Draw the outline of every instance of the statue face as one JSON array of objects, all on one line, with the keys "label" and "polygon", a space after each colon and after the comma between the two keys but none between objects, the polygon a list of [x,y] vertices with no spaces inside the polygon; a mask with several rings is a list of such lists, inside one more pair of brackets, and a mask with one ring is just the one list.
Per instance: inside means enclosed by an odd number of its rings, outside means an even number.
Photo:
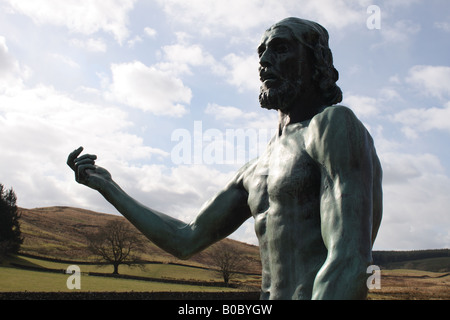
[{"label": "statue face", "polygon": [[269,29],[264,35],[258,48],[260,66],[259,68],[261,84],[260,95],[260,103],[263,108],[284,110],[289,108],[294,100],[302,91],[305,86],[308,79],[306,74],[307,68],[306,63],[307,53],[305,48],[297,41],[292,37],[291,32],[286,28],[278,27],[273,29]]}]

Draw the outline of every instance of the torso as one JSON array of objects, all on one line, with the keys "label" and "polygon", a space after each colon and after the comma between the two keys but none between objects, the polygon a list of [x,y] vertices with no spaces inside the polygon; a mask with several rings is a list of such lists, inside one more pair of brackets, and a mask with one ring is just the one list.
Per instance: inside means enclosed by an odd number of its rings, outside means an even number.
[{"label": "torso", "polygon": [[287,126],[282,135],[274,137],[269,144],[266,152],[249,167],[244,179],[244,186],[248,193],[248,203],[255,219],[255,230],[259,240],[262,264],[262,299],[310,299],[315,276],[326,259],[326,249],[321,238],[320,215],[320,198],[321,176],[320,169],[316,163],[306,152],[304,142],[305,133],[308,129],[309,121]]}]

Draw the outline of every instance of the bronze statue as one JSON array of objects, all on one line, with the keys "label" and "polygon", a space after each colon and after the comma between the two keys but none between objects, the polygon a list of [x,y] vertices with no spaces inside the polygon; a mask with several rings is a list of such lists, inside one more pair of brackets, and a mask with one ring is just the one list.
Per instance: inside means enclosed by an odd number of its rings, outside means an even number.
[{"label": "bronze statue", "polygon": [[338,73],[333,64],[332,54],[328,46],[328,32],[317,23],[297,18],[286,18],[266,31],[258,48],[261,86],[260,103],[263,108],[276,109],[279,115],[278,131],[268,144],[266,152],[242,167],[224,189],[202,207],[198,215],[192,222],[186,223],[151,209],[134,200],[115,183],[108,171],[95,165],[96,155],[81,155],[82,147],[69,154],[68,164],[75,172],[76,181],[98,191],[145,235],[158,246],[177,257],[185,259],[229,235],[250,217],[255,219],[255,229],[259,242],[262,265],[261,299],[365,299],[367,295],[367,268],[372,262],[372,247],[381,221],[382,211],[382,169],[369,133],[349,108],[336,105],[342,101],[342,92],[337,85]]}]

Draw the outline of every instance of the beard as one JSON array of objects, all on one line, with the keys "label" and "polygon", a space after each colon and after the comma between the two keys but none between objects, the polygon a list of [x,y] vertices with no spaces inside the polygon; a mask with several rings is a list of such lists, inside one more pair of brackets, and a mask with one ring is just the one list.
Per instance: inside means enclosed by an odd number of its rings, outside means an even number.
[{"label": "beard", "polygon": [[295,81],[283,79],[281,84],[279,86],[271,88],[266,88],[263,84],[260,88],[259,100],[261,107],[270,110],[274,109],[276,110],[287,111],[291,106],[294,101],[302,92],[302,83],[301,78]]}]

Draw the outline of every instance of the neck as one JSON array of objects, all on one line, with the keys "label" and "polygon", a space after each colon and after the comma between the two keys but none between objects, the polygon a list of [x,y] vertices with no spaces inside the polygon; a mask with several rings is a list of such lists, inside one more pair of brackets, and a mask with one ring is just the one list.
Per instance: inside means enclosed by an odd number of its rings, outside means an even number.
[{"label": "neck", "polygon": [[293,103],[290,107],[285,110],[278,110],[279,121],[278,122],[278,131],[280,136],[284,130],[288,125],[298,123],[309,120],[317,114],[323,110],[323,106],[317,102],[313,102],[305,103],[305,101],[298,103]]}]

